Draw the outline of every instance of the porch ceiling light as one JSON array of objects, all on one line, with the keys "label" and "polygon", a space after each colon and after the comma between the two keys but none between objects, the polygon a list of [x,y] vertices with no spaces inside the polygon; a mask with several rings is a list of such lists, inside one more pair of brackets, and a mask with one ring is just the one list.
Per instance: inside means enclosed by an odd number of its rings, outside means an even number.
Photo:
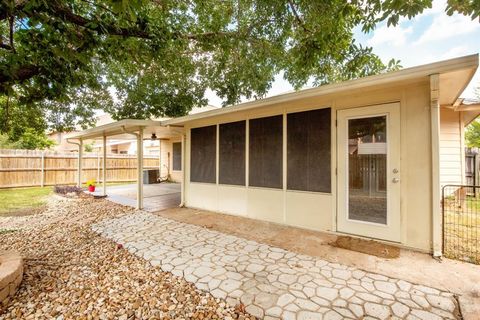
[{"label": "porch ceiling light", "polygon": [[157,138],[156,133],[152,133],[151,138],[151,140],[156,140]]}]

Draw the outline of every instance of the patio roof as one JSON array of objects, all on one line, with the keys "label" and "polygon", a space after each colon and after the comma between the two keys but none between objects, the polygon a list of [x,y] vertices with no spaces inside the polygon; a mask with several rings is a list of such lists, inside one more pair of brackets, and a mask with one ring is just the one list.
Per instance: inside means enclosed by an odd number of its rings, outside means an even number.
[{"label": "patio roof", "polygon": [[124,119],[119,121],[99,126],[82,131],[71,135],[69,139],[91,140],[96,138],[100,138],[104,136],[109,137],[113,137],[117,140],[131,140],[132,138],[131,132],[137,132],[141,129],[143,129],[143,139],[150,138],[154,132],[158,138],[171,138],[182,134],[183,129],[175,126],[162,126],[162,121],[150,120]]}]

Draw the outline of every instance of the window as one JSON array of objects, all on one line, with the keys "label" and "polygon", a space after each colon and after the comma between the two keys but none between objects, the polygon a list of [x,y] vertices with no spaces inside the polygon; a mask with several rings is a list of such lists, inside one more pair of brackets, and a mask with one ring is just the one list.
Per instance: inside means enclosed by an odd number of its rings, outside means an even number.
[{"label": "window", "polygon": [[195,182],[216,183],[216,125],[191,129],[191,146],[190,181]]},{"label": "window", "polygon": [[287,188],[290,190],[295,190],[321,192],[331,192],[331,108],[322,109],[303,112],[293,113],[287,115]]},{"label": "window", "polygon": [[246,121],[241,121],[237,122],[220,124],[219,129],[219,184],[241,185],[245,185],[245,165],[246,125]]},{"label": "window", "polygon": [[249,186],[275,188],[283,188],[283,180],[282,171],[283,161],[282,157],[283,153],[283,115],[250,120],[249,125]]},{"label": "window", "polygon": [[181,159],[182,155],[181,144],[180,142],[175,142],[177,143],[172,143],[172,149],[173,153],[172,162],[172,169],[175,171],[180,171],[182,170],[181,163],[182,165]]}]

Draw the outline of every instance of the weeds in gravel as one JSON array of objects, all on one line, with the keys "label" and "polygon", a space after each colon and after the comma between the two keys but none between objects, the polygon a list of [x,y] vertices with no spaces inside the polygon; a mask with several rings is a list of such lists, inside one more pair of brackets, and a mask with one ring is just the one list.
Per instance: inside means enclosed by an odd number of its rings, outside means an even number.
[{"label": "weeds in gravel", "polygon": [[0,229],[0,235],[11,233],[15,232],[18,230],[10,229]]}]

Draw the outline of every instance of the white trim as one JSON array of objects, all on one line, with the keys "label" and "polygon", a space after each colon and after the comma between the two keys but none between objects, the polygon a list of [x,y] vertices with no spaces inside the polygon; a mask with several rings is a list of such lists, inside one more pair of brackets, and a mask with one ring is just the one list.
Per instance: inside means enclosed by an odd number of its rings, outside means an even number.
[{"label": "white trim", "polygon": [[138,131],[141,127],[160,126],[162,125],[161,121],[147,120],[129,119],[126,119],[107,124],[92,128],[76,133],[72,134],[68,139],[87,139],[97,137],[104,135],[109,136],[125,133],[125,128],[128,131]]},{"label": "white trim", "polygon": [[137,209],[141,210],[142,208],[143,210],[143,128],[140,128],[137,137]]},{"label": "white trim", "polygon": [[431,179],[431,188],[432,192],[431,196],[432,216],[432,236],[433,256],[438,257],[442,256],[441,226],[440,193],[440,148],[439,144],[440,138],[440,109],[439,100],[440,90],[439,86],[440,78],[439,74],[432,74],[430,77],[430,104],[431,124],[430,122],[431,130],[431,164],[432,168]]},{"label": "white trim", "polygon": [[286,110],[287,109],[283,108],[282,121],[282,127],[283,125],[282,134],[282,169],[283,199],[283,223],[287,223],[287,202],[286,198],[287,186],[287,173],[288,169],[287,164],[288,159],[287,158],[287,133],[288,135],[287,126],[287,115]]},{"label": "white trim", "polygon": [[83,158],[83,140],[80,139],[78,146],[79,147],[78,158],[78,164],[77,181],[77,185],[80,189],[82,186],[82,176]]},{"label": "white trim", "polygon": [[186,134],[182,134],[181,137],[181,147],[182,151],[181,158],[181,164],[182,168],[181,173],[182,171],[181,191],[181,200],[180,207],[184,207],[185,205],[185,190],[187,181],[186,180],[186,173],[187,169],[185,168],[186,158],[185,160],[186,154]]},{"label": "white trim", "polygon": [[103,173],[102,171],[103,179],[102,177],[103,183],[103,195],[106,196],[106,178],[107,160],[107,149],[106,151],[107,143],[107,137],[103,135]]},{"label": "white trim", "polygon": [[220,134],[219,130],[220,128],[218,122],[216,125],[216,138],[215,153],[216,151],[215,159],[216,181],[215,183],[218,187],[219,183],[219,138]]}]

